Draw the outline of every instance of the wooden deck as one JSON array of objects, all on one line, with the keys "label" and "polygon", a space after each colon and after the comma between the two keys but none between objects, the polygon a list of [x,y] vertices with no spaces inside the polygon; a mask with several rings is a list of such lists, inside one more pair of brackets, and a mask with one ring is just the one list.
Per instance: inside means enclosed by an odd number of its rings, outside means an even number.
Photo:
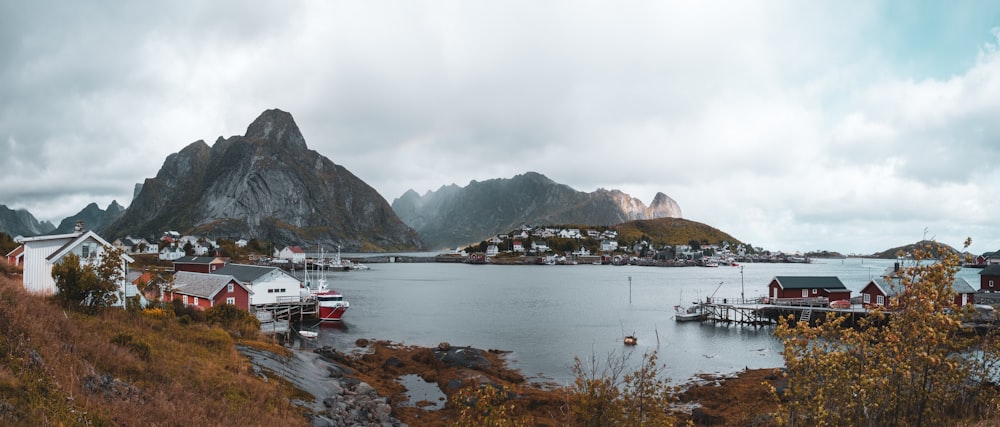
[{"label": "wooden deck", "polygon": [[315,316],[318,312],[318,302],[313,298],[302,300],[298,298],[294,298],[276,302],[271,304],[255,305],[252,309],[257,318],[261,321],[261,331],[266,334],[283,334],[289,332],[289,325],[290,321],[295,320],[301,321],[305,318]]},{"label": "wooden deck", "polygon": [[698,305],[704,316],[703,322],[756,326],[765,326],[776,325],[779,320],[787,318],[789,314],[794,315],[795,321],[805,321],[811,324],[829,313],[849,314],[853,320],[867,315],[868,311],[859,304],[854,304],[849,308],[838,309],[829,307],[829,301],[825,298],[806,298],[784,299],[763,298],[747,299],[732,298],[718,299],[707,298],[705,302],[699,302]]}]

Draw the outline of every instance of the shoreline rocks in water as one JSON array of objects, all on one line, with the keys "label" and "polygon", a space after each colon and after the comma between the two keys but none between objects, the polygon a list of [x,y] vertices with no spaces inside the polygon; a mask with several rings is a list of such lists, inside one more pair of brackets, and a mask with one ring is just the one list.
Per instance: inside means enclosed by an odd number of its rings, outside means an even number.
[{"label": "shoreline rocks in water", "polygon": [[237,346],[238,350],[250,359],[255,371],[265,378],[264,371],[279,376],[301,390],[313,396],[313,402],[297,401],[293,402],[312,411],[311,418],[311,425],[317,427],[334,427],[360,425],[374,425],[388,427],[400,427],[408,425],[393,417],[389,398],[380,395],[374,387],[351,376],[357,372],[346,366],[339,364],[337,360],[346,360],[344,355],[331,348],[325,348],[323,352],[307,352],[292,350],[292,355],[288,357],[246,346]]},{"label": "shoreline rocks in water", "polygon": [[[460,418],[466,399],[461,397],[466,390],[489,386],[505,389],[516,407],[510,415],[531,417],[534,426],[565,426],[568,389],[527,382],[521,372],[506,367],[502,351],[452,346],[444,342],[433,348],[409,346],[376,340],[349,355],[326,345],[311,351],[292,350],[291,356],[283,356],[245,346],[238,346],[239,351],[251,360],[255,371],[265,378],[264,372],[280,377],[314,398],[310,401],[292,401],[309,411],[311,425],[324,427],[357,425],[392,426],[450,426]],[[711,381],[692,384],[679,394],[680,403],[689,409],[680,415],[682,420],[691,420],[694,425],[743,424],[748,416],[771,413],[778,407],[769,388],[780,384],[781,376],[776,369],[747,370],[734,377],[716,377]],[[411,380],[418,377],[443,393],[442,403],[412,402],[403,381],[404,377]]]}]

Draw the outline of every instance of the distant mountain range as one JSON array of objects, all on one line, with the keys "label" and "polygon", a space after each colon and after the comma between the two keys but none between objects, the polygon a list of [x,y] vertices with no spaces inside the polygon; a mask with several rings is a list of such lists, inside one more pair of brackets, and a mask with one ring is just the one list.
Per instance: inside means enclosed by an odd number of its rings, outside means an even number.
[{"label": "distant mountain range", "polygon": [[662,193],[658,192],[649,208],[639,200],[620,191],[600,189],[591,193],[581,192],[563,184],[559,184],[539,173],[529,172],[507,179],[493,179],[481,182],[473,181],[466,187],[449,185],[421,196],[411,189],[392,202],[392,208],[400,218],[419,233],[428,247],[435,249],[450,248],[480,241],[487,237],[525,225],[570,224],[593,225],[616,225],[627,221],[661,218],[680,218],[682,214],[679,206],[674,200]]},{"label": "distant mountain range", "polygon": [[572,224],[601,226],[621,224],[630,221],[682,217],[680,206],[664,193],[657,193],[649,206],[620,190],[579,191],[534,172],[480,182],[472,181],[466,186],[448,185],[420,196],[412,189],[390,204],[372,188],[346,169],[308,147],[290,113],[268,109],[249,125],[245,135],[218,139],[210,146],[200,139],[166,158],[156,176],[135,185],[135,197],[127,209],[113,201],[106,210],[93,203],[56,225],[38,221],[26,210],[13,211],[0,204],[0,230],[12,236],[70,233],[78,220],[110,240],[128,235],[156,239],[167,230],[210,237],[256,238],[282,245],[339,247],[344,251],[392,251],[454,248],[526,225]]},{"label": "distant mountain range", "polygon": [[0,230],[11,236],[32,236],[46,234],[52,231],[56,228],[51,222],[45,221],[40,222],[29,212],[23,209],[13,210],[4,205],[0,205]]},{"label": "distant mountain range", "polygon": [[102,210],[96,203],[91,203],[75,215],[63,219],[55,230],[48,234],[67,234],[73,232],[78,221],[82,221],[86,229],[99,230],[103,230],[124,214],[125,209],[115,201],[112,201],[106,210]]}]

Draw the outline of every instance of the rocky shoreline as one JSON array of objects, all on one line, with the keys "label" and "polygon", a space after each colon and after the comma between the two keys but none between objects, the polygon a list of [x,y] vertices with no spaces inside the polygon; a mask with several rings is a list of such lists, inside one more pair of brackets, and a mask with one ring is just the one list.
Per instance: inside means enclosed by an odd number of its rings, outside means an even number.
[{"label": "rocky shoreline", "polygon": [[[528,383],[519,371],[507,368],[502,351],[450,346],[446,342],[434,348],[406,346],[385,341],[359,340],[360,352],[342,353],[331,347],[321,347],[312,351],[292,350],[289,357],[246,346],[238,346],[239,351],[249,358],[257,375],[267,381],[277,377],[302,391],[292,402],[307,410],[311,425],[319,427],[350,426],[358,425],[392,427],[413,425],[428,426],[452,425],[459,417],[464,406],[454,402],[461,401],[459,393],[467,384],[490,385],[508,390],[517,407],[514,415],[531,417],[535,426],[564,425],[567,405],[567,390],[549,385]],[[742,425],[747,422],[758,423],[779,406],[771,387],[781,389],[782,377],[777,369],[746,370],[734,376],[706,376],[684,387],[679,396],[679,417],[696,425]],[[412,402],[399,378],[416,375],[444,393],[439,402],[420,401]]]}]

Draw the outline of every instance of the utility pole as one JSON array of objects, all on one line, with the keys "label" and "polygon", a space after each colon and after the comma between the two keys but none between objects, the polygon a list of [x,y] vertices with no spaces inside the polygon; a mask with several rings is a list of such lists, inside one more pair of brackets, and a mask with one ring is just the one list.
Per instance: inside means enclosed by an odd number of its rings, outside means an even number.
[{"label": "utility pole", "polygon": [[633,303],[632,302],[631,293],[632,295],[632,277],[630,276],[628,276],[629,288],[629,304]]},{"label": "utility pole", "polygon": [[746,304],[746,302],[744,292],[744,270],[743,272],[744,266],[740,264],[741,282],[741,300],[742,298],[744,304]]}]

